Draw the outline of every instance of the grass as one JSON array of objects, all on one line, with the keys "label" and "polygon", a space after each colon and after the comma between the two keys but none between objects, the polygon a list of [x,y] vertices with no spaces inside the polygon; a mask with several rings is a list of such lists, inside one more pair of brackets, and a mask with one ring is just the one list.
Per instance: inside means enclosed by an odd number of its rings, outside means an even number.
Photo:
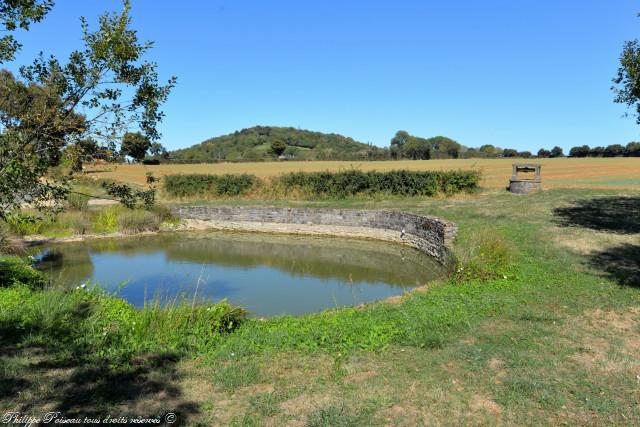
[{"label": "grass", "polygon": [[358,200],[298,202],[315,206],[394,208],[444,217],[460,224],[456,248],[460,268],[468,272],[392,303],[378,303],[362,308],[332,310],[300,317],[283,316],[266,320],[248,319],[232,332],[207,335],[209,322],[189,323],[187,315],[147,314],[153,321],[124,304],[108,298],[103,312],[101,302],[85,306],[86,291],[34,291],[17,286],[0,289],[1,386],[0,409],[56,408],[67,413],[151,413],[174,409],[183,425],[634,425],[640,421],[637,399],[637,386],[640,321],[637,249],[640,245],[637,215],[620,215],[620,208],[632,213],[640,209],[640,193],[629,191],[556,189],[524,197],[497,191],[450,199]]},{"label": "grass", "polygon": [[9,245],[9,235],[26,236],[65,237],[81,235],[123,233],[128,234],[159,230],[163,223],[175,223],[176,220],[165,206],[159,205],[150,210],[140,209],[129,209],[119,205],[103,207],[87,207],[80,210],[68,210],[51,217],[46,217],[39,219],[34,214],[23,219],[13,217],[7,222],[2,225],[6,237],[7,245]]},{"label": "grass", "polygon": [[516,163],[541,163],[543,184],[546,189],[567,188],[614,189],[623,190],[640,190],[640,158],[560,158],[556,159],[472,159],[415,161],[411,160],[362,162],[352,161],[272,162],[246,163],[191,164],[165,164],[150,166],[134,164],[88,166],[89,177],[104,178],[144,185],[146,181],[146,172],[152,172],[158,179],[167,175],[186,174],[252,174],[262,178],[266,178],[292,172],[317,172],[347,170],[354,168],[363,171],[377,170],[375,171],[407,170],[411,171],[471,169],[479,169],[483,175],[481,185],[486,188],[499,189],[505,188],[511,175],[511,164]]}]

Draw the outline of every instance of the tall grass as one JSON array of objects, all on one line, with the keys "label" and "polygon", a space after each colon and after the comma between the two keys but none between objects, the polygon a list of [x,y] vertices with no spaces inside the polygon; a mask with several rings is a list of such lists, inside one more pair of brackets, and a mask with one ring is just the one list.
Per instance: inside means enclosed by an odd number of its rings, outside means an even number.
[{"label": "tall grass", "polygon": [[32,334],[38,335],[50,345],[70,346],[67,350],[82,358],[105,358],[116,361],[144,351],[178,351],[201,350],[212,345],[222,335],[233,331],[245,321],[247,312],[226,302],[193,304],[185,299],[177,299],[165,306],[154,300],[141,309],[136,309],[125,301],[103,291],[95,285],[70,289],[47,286],[46,278],[17,257],[0,257],[0,283],[7,285],[0,286],[0,324],[13,324]]}]

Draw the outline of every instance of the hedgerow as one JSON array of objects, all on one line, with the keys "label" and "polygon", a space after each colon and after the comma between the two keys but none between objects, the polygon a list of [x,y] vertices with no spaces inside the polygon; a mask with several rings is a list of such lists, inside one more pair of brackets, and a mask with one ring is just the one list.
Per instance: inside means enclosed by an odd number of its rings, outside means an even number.
[{"label": "hedgerow", "polygon": [[192,174],[188,175],[169,175],[164,178],[164,191],[169,195],[173,197],[183,197],[208,195],[223,196],[236,196],[243,195],[257,183],[257,176],[249,174],[233,174],[215,175]]},{"label": "hedgerow", "polygon": [[398,170],[385,172],[350,170],[336,172],[295,172],[285,174],[263,181],[253,175],[243,174],[209,175],[171,175],[164,178],[164,191],[171,197],[185,197],[202,196],[206,197],[239,196],[255,193],[260,188],[271,197],[289,198],[295,195],[311,198],[344,198],[353,196],[381,194],[403,196],[434,196],[438,194],[449,195],[465,191],[472,191],[478,187],[481,175],[479,171],[416,171]]}]

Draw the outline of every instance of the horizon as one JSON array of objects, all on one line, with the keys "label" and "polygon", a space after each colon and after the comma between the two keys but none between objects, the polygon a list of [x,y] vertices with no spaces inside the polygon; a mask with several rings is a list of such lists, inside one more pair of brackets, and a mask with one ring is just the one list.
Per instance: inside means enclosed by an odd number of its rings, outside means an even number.
[{"label": "horizon", "polygon": [[[611,3],[570,1],[559,4],[549,1],[514,5],[505,1],[494,0],[480,4],[462,0],[445,5],[406,1],[391,7],[381,2],[311,5],[285,1],[267,5],[257,2],[200,2],[194,7],[171,8],[148,0],[134,0],[132,6],[133,25],[142,39],[156,42],[147,57],[158,62],[161,79],[178,76],[178,83],[163,109],[167,115],[160,127],[162,142],[169,150],[186,148],[211,138],[258,125],[288,127],[342,135],[384,148],[398,129],[420,137],[447,136],[470,148],[487,144],[531,152],[559,145],[567,153],[574,145],[605,146],[638,140],[637,125],[632,117],[623,117],[626,107],[614,103],[611,87],[624,41],[636,38],[637,6],[630,1]],[[121,10],[121,1],[57,3],[45,20],[16,35],[24,46],[14,62],[4,65],[15,73],[18,66],[30,63],[39,52],[64,57],[80,44],[80,16],[86,16],[91,26],[104,10]]]}]

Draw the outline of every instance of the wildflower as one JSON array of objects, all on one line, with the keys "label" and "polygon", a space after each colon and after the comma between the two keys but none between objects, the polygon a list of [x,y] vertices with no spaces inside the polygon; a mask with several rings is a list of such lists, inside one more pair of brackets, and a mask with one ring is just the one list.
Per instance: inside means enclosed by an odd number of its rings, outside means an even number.
[{"label": "wildflower", "polygon": [[502,278],[507,279],[507,276],[505,275],[502,276],[504,277]]},{"label": "wildflower", "polygon": [[84,283],[80,285],[80,288],[85,288],[86,287],[86,283]]}]

